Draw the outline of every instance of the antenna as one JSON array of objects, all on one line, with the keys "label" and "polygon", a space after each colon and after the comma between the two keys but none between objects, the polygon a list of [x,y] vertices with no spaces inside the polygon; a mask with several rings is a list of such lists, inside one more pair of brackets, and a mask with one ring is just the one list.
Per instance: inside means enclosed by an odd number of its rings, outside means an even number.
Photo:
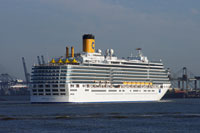
[{"label": "antenna", "polygon": [[47,59],[47,63],[49,63],[49,57],[48,52],[46,53]]},{"label": "antenna", "polygon": [[142,48],[136,48],[137,52],[138,50],[138,55],[141,56],[142,56],[142,51],[141,53]]}]

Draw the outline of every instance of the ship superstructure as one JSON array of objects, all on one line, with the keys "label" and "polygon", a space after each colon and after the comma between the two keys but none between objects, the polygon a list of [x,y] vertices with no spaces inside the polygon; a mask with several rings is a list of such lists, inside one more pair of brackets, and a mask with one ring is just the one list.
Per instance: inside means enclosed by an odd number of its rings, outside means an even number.
[{"label": "ship superstructure", "polygon": [[83,37],[83,52],[75,54],[73,46],[71,49],[71,54],[69,54],[69,49],[70,48],[66,47],[66,53],[65,58],[54,58],[49,62],[45,64],[34,65],[32,69],[31,84],[31,102],[100,102],[120,102],[143,101],[156,101],[160,100],[169,88],[171,84],[170,84],[168,76],[168,72],[164,68],[162,61],[155,62],[151,62],[141,53],[141,49],[138,48],[138,54],[135,58],[131,56],[126,59],[118,59],[114,54],[114,49],[107,49],[104,56],[99,48],[96,52],[95,49],[95,37],[90,34],[84,34]]}]

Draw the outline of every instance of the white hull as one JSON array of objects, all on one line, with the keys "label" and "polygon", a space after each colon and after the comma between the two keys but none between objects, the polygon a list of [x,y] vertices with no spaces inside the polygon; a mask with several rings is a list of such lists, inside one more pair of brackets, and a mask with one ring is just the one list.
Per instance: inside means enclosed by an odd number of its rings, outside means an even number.
[{"label": "white hull", "polygon": [[[163,88],[116,88],[106,88],[90,89],[90,91],[85,92],[85,88],[81,88],[75,89],[78,91],[69,91],[73,89],[67,89],[66,87],[66,95],[62,96],[63,95],[54,95],[48,96],[44,94],[45,95],[31,95],[31,102],[34,103],[49,103],[70,102],[74,102],[78,103],[87,102],[128,102],[147,101],[158,101],[163,97],[167,90],[168,90],[169,86],[167,86]],[[106,90],[106,92],[92,92],[92,90]],[[109,90],[113,90],[114,89],[117,91],[115,92],[109,92]],[[139,90],[139,92],[135,92],[134,90]]]},{"label": "white hull", "polygon": [[147,101],[157,101],[161,99],[164,95],[170,86],[169,77],[168,78],[169,72],[165,70],[162,61],[156,61],[150,62],[141,52],[141,48],[137,48],[138,52],[138,55],[134,57],[131,55],[130,57],[119,59],[114,54],[114,49],[107,49],[105,56],[100,49],[95,52],[95,37],[91,34],[83,34],[83,52],[74,54],[74,49],[75,48],[71,47],[71,56],[69,56],[69,51],[67,46],[66,51],[66,57],[53,58],[50,62],[46,63],[43,61],[42,65],[39,60],[39,65],[34,65],[32,69],[31,84],[31,103],[38,102],[124,102]]}]

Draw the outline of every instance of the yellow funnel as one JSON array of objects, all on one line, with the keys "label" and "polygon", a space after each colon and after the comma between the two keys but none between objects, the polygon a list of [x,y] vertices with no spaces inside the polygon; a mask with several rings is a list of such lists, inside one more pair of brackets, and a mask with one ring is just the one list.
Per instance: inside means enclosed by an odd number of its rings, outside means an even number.
[{"label": "yellow funnel", "polygon": [[69,63],[71,62],[67,59],[66,58],[65,63]]},{"label": "yellow funnel", "polygon": [[94,53],[95,51],[95,37],[91,34],[87,34],[83,35],[83,51],[89,53]]},{"label": "yellow funnel", "polygon": [[63,63],[62,59],[59,59],[58,63]]},{"label": "yellow funnel", "polygon": [[77,59],[73,59],[72,63],[79,63],[75,60]]},{"label": "yellow funnel", "polygon": [[49,62],[52,63],[56,63],[55,60],[56,59],[53,59]]}]

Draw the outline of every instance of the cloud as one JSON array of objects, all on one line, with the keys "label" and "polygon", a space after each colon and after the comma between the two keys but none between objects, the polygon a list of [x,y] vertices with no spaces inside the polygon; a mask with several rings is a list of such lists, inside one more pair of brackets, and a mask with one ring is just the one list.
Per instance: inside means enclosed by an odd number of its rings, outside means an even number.
[{"label": "cloud", "polygon": [[191,13],[195,15],[199,15],[200,13],[200,11],[198,9],[192,8],[191,11]]},{"label": "cloud", "polygon": [[[27,63],[30,67],[38,55],[48,53],[49,57],[60,56],[63,51],[61,48],[67,45],[73,45],[77,51],[81,51],[81,35],[85,33],[93,33],[96,37],[96,47],[104,50],[108,48],[113,48],[117,56],[128,56],[128,53],[133,52],[136,47],[142,47],[145,53],[150,59],[153,57],[165,60],[169,60],[169,64],[173,64],[173,59],[176,64],[176,60],[182,60],[179,58],[184,58],[188,49],[198,52],[199,45],[195,45],[200,41],[198,36],[200,32],[198,19],[192,19],[197,16],[191,15],[191,12],[198,15],[199,11],[198,8],[192,8],[187,6],[189,13],[182,12],[182,7],[178,6],[173,7],[173,11],[170,7],[173,2],[168,5],[160,4],[159,8],[155,5],[141,2],[139,5],[135,0],[131,5],[129,1],[121,2],[113,0],[42,0],[36,0],[31,2],[31,4],[25,0],[19,0],[16,9],[16,4],[8,4],[7,8],[0,8],[2,16],[5,22],[1,24],[1,39],[2,43],[9,44],[4,46],[0,45],[2,52],[0,52],[1,57],[0,58],[8,70],[12,70],[20,73],[17,75],[22,75],[22,71],[15,71],[14,66],[23,71],[21,63],[21,56],[25,56],[27,60]],[[16,49],[13,53],[15,56],[8,53],[11,47]],[[187,17],[188,13],[191,17]],[[192,55],[189,57],[197,57]]]}]

